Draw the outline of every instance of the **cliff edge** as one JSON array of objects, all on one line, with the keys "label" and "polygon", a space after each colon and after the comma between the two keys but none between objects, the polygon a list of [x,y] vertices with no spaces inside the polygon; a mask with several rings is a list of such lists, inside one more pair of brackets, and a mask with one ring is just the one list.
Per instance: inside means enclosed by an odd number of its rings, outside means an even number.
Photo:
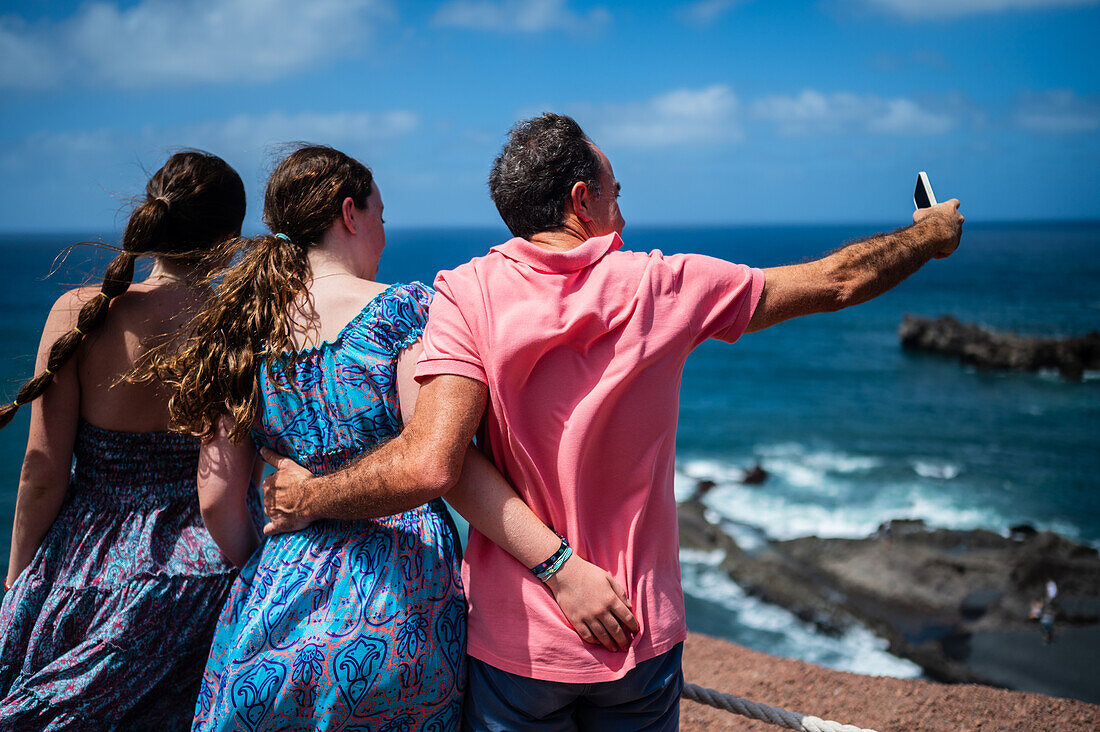
[{"label": "cliff edge", "polygon": [[[979,731],[1003,730],[1049,732],[1056,730],[1100,730],[1100,707],[1084,702],[1029,693],[1010,691],[972,684],[951,684],[868,676],[830,670],[800,661],[774,657],[719,639],[690,633],[683,653],[685,681],[791,711],[883,732],[890,730],[923,731]],[[782,728],[682,699],[681,704],[681,730],[696,732],[707,730],[778,730]]]}]

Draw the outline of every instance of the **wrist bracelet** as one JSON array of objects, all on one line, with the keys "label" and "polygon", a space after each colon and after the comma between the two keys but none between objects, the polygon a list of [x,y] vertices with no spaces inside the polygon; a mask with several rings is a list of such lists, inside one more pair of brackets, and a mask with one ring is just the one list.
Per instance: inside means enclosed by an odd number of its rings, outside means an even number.
[{"label": "wrist bracelet", "polygon": [[560,559],[562,554],[569,548],[569,543],[564,537],[559,534],[559,538],[561,539],[561,543],[553,555],[543,562],[530,570],[538,577],[545,572],[556,562]]},{"label": "wrist bracelet", "polygon": [[573,554],[572,548],[566,545],[565,550],[554,564],[542,573],[537,575],[540,580],[545,583],[557,573],[563,565]]},{"label": "wrist bracelet", "polygon": [[9,582],[6,576],[5,575],[4,581],[3,583],[5,592],[6,592],[10,591],[11,587],[10,588]]}]

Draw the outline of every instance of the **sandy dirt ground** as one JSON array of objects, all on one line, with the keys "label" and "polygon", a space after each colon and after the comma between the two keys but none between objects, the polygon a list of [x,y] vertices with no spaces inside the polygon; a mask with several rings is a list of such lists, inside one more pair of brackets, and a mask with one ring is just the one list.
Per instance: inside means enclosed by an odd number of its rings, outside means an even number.
[{"label": "sandy dirt ground", "polygon": [[[721,640],[692,633],[686,641],[683,666],[686,681],[772,706],[880,732],[892,730],[969,731],[1011,730],[1015,731],[1100,730],[1100,707],[1079,701],[972,685],[946,685],[932,682],[871,677],[829,670],[799,661],[770,656]],[[707,730],[779,730],[779,727],[685,700],[681,701],[681,729],[692,732]]]}]

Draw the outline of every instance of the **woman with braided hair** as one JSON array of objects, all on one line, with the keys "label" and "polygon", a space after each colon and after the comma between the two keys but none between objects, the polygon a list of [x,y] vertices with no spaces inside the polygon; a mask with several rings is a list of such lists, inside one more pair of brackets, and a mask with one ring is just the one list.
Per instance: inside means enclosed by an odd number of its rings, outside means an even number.
[{"label": "woman with braided hair", "polygon": [[[0,427],[23,405],[31,408],[30,432],[17,495],[11,550],[0,617],[0,729],[182,729],[188,726],[216,619],[236,572],[202,525],[196,489],[199,444],[194,438],[168,431],[168,390],[163,384],[125,379],[149,348],[168,343],[208,294],[206,276],[221,244],[238,236],[245,211],[245,192],[239,175],[219,157],[197,151],[175,153],[152,177],[128,220],[120,252],[108,266],[102,285],[69,291],[52,307],[43,332],[34,376],[0,412]],[[153,257],[152,272],[142,282],[132,282],[137,257]]]}]

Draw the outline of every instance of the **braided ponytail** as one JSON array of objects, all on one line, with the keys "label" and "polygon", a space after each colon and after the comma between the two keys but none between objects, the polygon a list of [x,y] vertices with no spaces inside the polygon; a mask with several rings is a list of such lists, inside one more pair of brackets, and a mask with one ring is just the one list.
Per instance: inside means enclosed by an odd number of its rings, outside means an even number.
[{"label": "braided ponytail", "polygon": [[[45,370],[23,384],[14,400],[0,409],[0,430],[10,423],[19,407],[28,404],[43,394],[52,382],[54,374],[69,362],[85,336],[94,332],[105,322],[111,300],[127,291],[133,281],[136,259],[143,254],[186,254],[204,236],[213,236],[205,241],[207,246],[239,232],[244,213],[244,186],[236,172],[218,157],[198,151],[185,151],[172,156],[147,184],[145,198],[132,212],[123,236],[122,249],[107,267],[100,291],[81,307],[73,329],[55,341],[50,348]],[[208,210],[212,208],[225,212],[197,225],[188,220],[197,213]],[[172,205],[169,193],[180,190],[184,206],[178,206],[180,215],[172,216]]]},{"label": "braided ponytail", "polygon": [[172,389],[169,407],[173,428],[203,439],[211,437],[219,415],[230,414],[235,424],[228,437],[235,442],[242,440],[256,420],[260,404],[257,379],[260,368],[269,368],[279,352],[292,348],[290,316],[301,294],[305,292],[310,273],[306,251],[295,244],[271,234],[236,241],[238,260],[224,275],[206,306],[187,326],[182,347],[175,353],[157,355],[153,368],[157,378]]}]

